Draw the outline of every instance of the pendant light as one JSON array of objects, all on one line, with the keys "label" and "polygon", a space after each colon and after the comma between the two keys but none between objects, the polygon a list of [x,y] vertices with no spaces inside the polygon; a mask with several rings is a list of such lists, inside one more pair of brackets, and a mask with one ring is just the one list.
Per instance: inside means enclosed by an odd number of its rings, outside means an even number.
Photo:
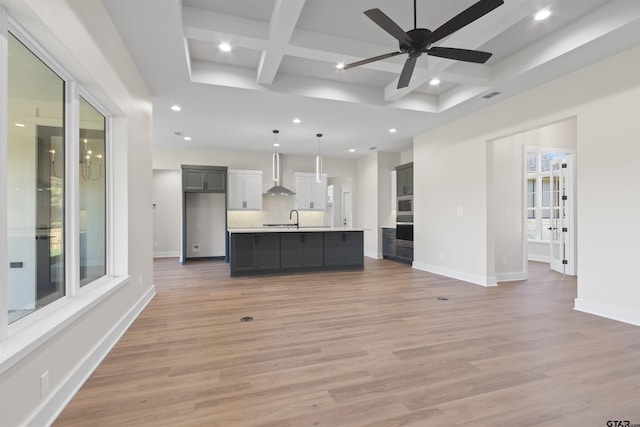
[{"label": "pendant light", "polygon": [[277,149],[278,145],[277,139],[279,132],[278,130],[273,130],[272,132],[274,136],[274,152],[272,156],[272,178],[274,182],[274,186],[269,189],[265,192],[266,195],[277,196],[291,196],[296,194],[292,191],[283,186],[281,186],[279,182],[281,177],[281,159]]},{"label": "pendant light", "polygon": [[272,158],[272,178],[274,182],[275,180],[276,186],[280,179],[279,173],[280,169],[280,156],[276,148],[280,145],[277,142],[277,137],[279,133],[279,130],[273,130],[274,138],[274,152]]},{"label": "pendant light", "polygon": [[323,182],[322,181],[322,162],[323,160],[321,155],[320,144],[320,138],[323,136],[320,132],[316,135],[318,139],[318,154],[316,157],[316,181],[319,183]]}]

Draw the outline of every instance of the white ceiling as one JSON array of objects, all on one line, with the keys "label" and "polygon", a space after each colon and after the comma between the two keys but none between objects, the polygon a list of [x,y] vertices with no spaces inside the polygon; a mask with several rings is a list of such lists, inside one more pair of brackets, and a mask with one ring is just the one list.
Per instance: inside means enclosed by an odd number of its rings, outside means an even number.
[{"label": "white ceiling", "polygon": [[[400,151],[411,147],[412,137],[640,43],[640,0],[506,0],[504,4],[436,45],[490,51],[494,56],[485,64],[471,64],[422,55],[419,59],[409,88],[396,90],[397,82],[406,54],[340,72],[334,66],[339,62],[347,63],[397,50],[397,42],[362,13],[366,9],[379,8],[407,31],[413,27],[413,1],[407,0],[102,0],[132,55],[153,96],[154,118],[154,147],[272,152],[272,129],[279,129],[280,152],[291,154],[314,154],[317,149],[317,132],[323,133],[322,150],[326,156],[349,158],[369,153],[372,146],[381,151]],[[417,26],[433,30],[474,3],[475,0],[417,0]],[[553,13],[546,21],[533,21],[534,13],[545,6]],[[234,47],[228,54],[217,50],[219,42],[228,42]],[[443,82],[435,88],[427,83],[432,76]],[[183,110],[177,113],[170,111],[171,104],[180,104]],[[488,100],[482,96],[495,91],[501,94]],[[303,121],[298,125],[291,122],[296,116]],[[192,138],[188,143],[176,131]],[[387,131],[397,127],[396,134]]]}]

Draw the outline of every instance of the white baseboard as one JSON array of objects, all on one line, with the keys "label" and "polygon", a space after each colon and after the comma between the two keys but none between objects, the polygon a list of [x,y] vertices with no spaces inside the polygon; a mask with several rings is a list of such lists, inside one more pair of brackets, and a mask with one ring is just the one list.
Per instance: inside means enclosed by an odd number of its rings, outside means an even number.
[{"label": "white baseboard", "polygon": [[528,256],[528,260],[531,261],[541,262],[550,263],[550,257],[541,255],[529,254]]},{"label": "white baseboard", "polygon": [[586,300],[583,298],[576,298],[574,301],[574,308],[575,310],[622,322],[631,324],[636,326],[640,326],[640,310],[635,310],[627,308],[613,306],[595,301]]},{"label": "white baseboard", "polygon": [[364,256],[375,259],[381,259],[383,258],[381,253],[366,251],[364,252]]},{"label": "white baseboard", "polygon": [[497,286],[497,277],[492,277],[478,276],[469,273],[447,268],[414,261],[411,267],[424,271],[460,280],[487,287],[493,286]]},{"label": "white baseboard", "polygon": [[521,281],[527,279],[527,274],[524,272],[513,272],[509,273],[496,273],[496,278],[497,282]]},{"label": "white baseboard", "polygon": [[51,392],[48,398],[25,425],[31,427],[50,426],[77,392],[90,376],[129,327],[155,295],[155,287],[151,287],[110,331],[78,365],[74,372],[65,379],[60,386]]},{"label": "white baseboard", "polygon": [[180,257],[180,251],[155,251],[153,254],[153,258],[173,258]]}]

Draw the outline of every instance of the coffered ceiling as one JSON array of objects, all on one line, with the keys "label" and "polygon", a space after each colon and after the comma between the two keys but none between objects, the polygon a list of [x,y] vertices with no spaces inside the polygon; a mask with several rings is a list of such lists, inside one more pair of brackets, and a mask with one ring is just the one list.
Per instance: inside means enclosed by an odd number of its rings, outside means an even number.
[{"label": "coffered ceiling", "polygon": [[[640,43],[640,2],[632,0],[507,0],[503,5],[435,45],[493,52],[493,56],[484,64],[467,63],[424,55],[420,57],[408,88],[396,89],[406,54],[343,71],[336,70],[337,63],[347,63],[398,50],[397,41],[362,13],[377,7],[406,30],[413,29],[413,1],[404,0],[102,0],[154,96],[154,146],[165,147],[267,152],[273,150],[272,129],[279,129],[280,152],[296,154],[316,153],[318,132],[323,133],[322,148],[326,156],[357,157],[375,150],[397,151],[409,148],[415,135],[485,107]],[[433,30],[476,2],[475,0],[417,0],[417,27]],[[547,20],[534,21],[534,14],[545,7],[552,13]],[[230,53],[219,50],[220,42],[232,46]],[[174,103],[183,107],[179,113],[169,110]],[[435,87],[429,82],[434,77],[442,82]]]}]

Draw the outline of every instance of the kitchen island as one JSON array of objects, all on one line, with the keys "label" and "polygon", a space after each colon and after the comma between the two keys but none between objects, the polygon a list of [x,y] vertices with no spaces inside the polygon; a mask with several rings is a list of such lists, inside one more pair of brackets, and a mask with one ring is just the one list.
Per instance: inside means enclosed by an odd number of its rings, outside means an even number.
[{"label": "kitchen island", "polygon": [[284,273],[300,271],[317,271],[343,269],[362,269],[364,265],[363,228],[331,227],[293,227],[284,227],[228,228],[230,244],[230,264],[232,276],[263,273]]}]

